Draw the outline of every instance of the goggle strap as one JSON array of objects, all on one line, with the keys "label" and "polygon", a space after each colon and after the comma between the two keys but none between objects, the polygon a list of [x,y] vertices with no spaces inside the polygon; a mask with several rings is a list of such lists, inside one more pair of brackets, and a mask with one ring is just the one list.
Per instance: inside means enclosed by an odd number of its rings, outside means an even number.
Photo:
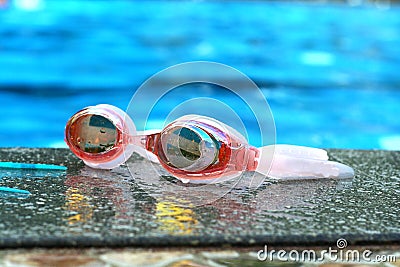
[{"label": "goggle strap", "polygon": [[288,156],[304,158],[320,160],[328,160],[328,155],[326,150],[322,149],[303,146],[294,145],[282,144],[273,145],[274,153]]},{"label": "goggle strap", "polygon": [[256,171],[264,175],[274,179],[291,180],[329,178],[346,179],[354,177],[354,170],[350,167],[341,163],[327,160],[328,159],[327,152],[321,149],[286,145],[276,145],[272,146],[267,146],[259,148],[260,154],[258,165]]}]

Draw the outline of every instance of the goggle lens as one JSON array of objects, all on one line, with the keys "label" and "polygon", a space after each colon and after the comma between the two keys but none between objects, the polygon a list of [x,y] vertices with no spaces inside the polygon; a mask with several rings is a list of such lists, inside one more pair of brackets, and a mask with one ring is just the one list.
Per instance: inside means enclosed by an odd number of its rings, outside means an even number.
[{"label": "goggle lens", "polygon": [[161,135],[161,146],[168,165],[179,169],[193,172],[203,170],[205,169],[216,161],[218,156],[218,147],[216,143],[213,139],[207,132],[200,128],[192,125],[187,125],[183,126],[174,126],[163,131]]},{"label": "goggle lens", "polygon": [[70,126],[70,142],[77,148],[84,152],[89,153],[96,154],[105,152],[115,147],[117,140],[117,129],[115,125],[108,119],[100,115],[92,115],[84,115],[76,119]]}]

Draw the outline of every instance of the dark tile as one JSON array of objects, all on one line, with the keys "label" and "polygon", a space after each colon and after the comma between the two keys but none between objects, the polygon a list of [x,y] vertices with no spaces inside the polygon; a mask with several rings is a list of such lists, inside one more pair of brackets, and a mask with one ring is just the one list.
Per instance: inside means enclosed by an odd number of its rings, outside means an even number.
[{"label": "dark tile", "polygon": [[[337,238],[346,238],[348,245],[377,244],[400,242],[399,186],[400,182],[400,152],[376,151],[330,150],[330,157],[355,167],[356,176],[353,182],[332,180],[319,180],[280,182],[267,180],[257,189],[247,188],[245,179],[252,176],[248,172],[238,184],[228,183],[206,187],[186,185],[176,182],[172,177],[156,175],[152,165],[138,156],[133,156],[129,162],[133,176],[124,166],[111,171],[90,169],[65,149],[28,149],[12,148],[0,150],[0,160],[7,161],[60,164],[68,167],[67,172],[61,173],[0,170],[0,186],[14,187],[30,191],[32,195],[26,198],[7,196],[0,197],[0,247],[61,247],[106,246],[111,247],[134,246],[210,246],[232,245],[261,247],[265,245],[328,245],[335,248]],[[199,205],[205,200],[211,200],[205,205]],[[225,195],[227,189],[233,189]]]}]

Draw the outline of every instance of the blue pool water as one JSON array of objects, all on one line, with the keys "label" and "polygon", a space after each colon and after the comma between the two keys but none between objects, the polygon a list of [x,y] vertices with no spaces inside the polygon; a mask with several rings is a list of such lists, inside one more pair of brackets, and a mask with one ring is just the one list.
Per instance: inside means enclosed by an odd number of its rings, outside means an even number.
[{"label": "blue pool water", "polygon": [[[71,115],[83,107],[100,103],[110,103],[125,110],[131,97],[140,84],[155,73],[174,64],[196,60],[206,60],[224,63],[240,70],[255,81],[267,99],[274,115],[278,142],[321,147],[373,149],[400,149],[400,10],[398,6],[384,8],[371,5],[351,7],[347,5],[256,2],[192,2],[76,1],[49,1],[30,1],[41,4],[36,6],[17,1],[0,10],[0,97],[1,103],[0,146],[53,147],[63,146],[63,132],[65,123]],[[209,96],[221,93],[215,88],[204,88]],[[222,97],[230,105],[235,106],[237,101],[228,96]],[[250,123],[248,127],[250,141],[254,143],[254,132]],[[152,126],[164,119],[155,117]],[[164,111],[174,107],[165,103]],[[198,92],[198,88],[192,92],[194,98]]]}]

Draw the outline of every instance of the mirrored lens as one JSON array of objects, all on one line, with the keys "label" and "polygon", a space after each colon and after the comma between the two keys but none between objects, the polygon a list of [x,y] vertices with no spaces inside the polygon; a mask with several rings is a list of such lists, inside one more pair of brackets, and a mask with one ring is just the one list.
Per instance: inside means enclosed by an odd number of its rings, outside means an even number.
[{"label": "mirrored lens", "polygon": [[107,151],[111,149],[116,145],[117,137],[117,129],[115,125],[108,119],[102,116],[98,115],[84,115],[74,121],[70,126],[70,142],[76,147],[85,152],[90,153],[101,153]]},{"label": "mirrored lens", "polygon": [[176,168],[189,171],[199,171],[205,169],[216,161],[218,153],[217,145],[207,132],[197,127],[191,126],[185,127],[174,127],[169,129],[162,133],[161,139],[163,152],[168,161],[167,164]]}]

